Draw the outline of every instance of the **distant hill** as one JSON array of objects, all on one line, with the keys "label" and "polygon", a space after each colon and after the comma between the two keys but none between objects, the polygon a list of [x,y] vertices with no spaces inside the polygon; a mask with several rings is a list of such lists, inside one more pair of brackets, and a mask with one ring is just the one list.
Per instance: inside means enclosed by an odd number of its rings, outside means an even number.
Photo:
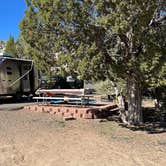
[{"label": "distant hill", "polygon": [[0,53],[3,53],[5,49],[6,45],[7,42],[3,40],[0,40]]}]

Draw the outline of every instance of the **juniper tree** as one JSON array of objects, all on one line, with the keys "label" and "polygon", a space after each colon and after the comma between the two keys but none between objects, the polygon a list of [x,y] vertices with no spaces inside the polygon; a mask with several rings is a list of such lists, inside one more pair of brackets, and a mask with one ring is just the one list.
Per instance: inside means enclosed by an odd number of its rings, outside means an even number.
[{"label": "juniper tree", "polygon": [[60,66],[69,73],[77,73],[84,79],[91,79],[102,80],[107,79],[114,80],[118,77],[127,81],[128,111],[121,111],[121,115],[123,115],[123,121],[131,124],[135,124],[141,122],[142,118],[141,112],[142,90],[145,85],[157,86],[166,84],[165,75],[166,67],[165,58],[166,51],[165,47],[166,45],[165,34],[166,28],[165,19],[166,21],[165,11],[166,7],[164,1],[160,0],[146,0],[142,1],[136,0],[41,0],[27,0],[28,7],[25,13],[25,16],[20,24],[21,32],[27,42],[41,53],[38,58],[43,59],[49,66],[53,61],[54,53],[58,53],[58,61]]}]

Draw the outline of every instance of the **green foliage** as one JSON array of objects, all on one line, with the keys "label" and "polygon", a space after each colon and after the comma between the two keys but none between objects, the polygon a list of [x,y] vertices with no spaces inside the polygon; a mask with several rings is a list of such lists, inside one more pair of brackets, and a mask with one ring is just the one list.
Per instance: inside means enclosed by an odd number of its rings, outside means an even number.
[{"label": "green foliage", "polygon": [[15,44],[14,37],[10,35],[9,40],[8,40],[6,45],[5,52],[6,53],[13,55],[15,57],[17,57],[16,42]]},{"label": "green foliage", "polygon": [[[82,79],[90,80],[114,80],[121,79],[128,82],[128,97],[130,105],[130,112],[137,111],[127,119],[134,117],[141,110],[136,110],[141,108],[141,89],[151,86],[153,88],[166,85],[166,40],[165,36],[166,28],[166,8],[164,0],[146,0],[142,1],[138,0],[57,0],[26,0],[28,5],[25,15],[20,24],[21,34],[24,39],[35,52],[34,57],[43,63],[43,66],[47,72],[50,72],[50,67],[58,63],[61,69],[59,71],[64,75],[68,74],[73,75],[80,75]],[[135,118],[136,123],[141,119],[136,117]],[[54,58],[57,53],[58,57]],[[132,94],[134,97],[130,98]]]},{"label": "green foliage", "polygon": [[36,58],[44,60],[45,66],[50,66],[55,64],[53,53],[59,53],[58,63],[65,72],[70,74],[78,72],[82,78],[87,79],[103,80],[107,78],[118,77],[125,79],[130,75],[134,76],[141,79],[142,84],[148,84],[158,86],[166,83],[165,76],[165,40],[164,35],[165,29],[165,24],[161,23],[156,26],[152,26],[151,22],[156,14],[156,11],[162,11],[166,9],[161,7],[162,5],[156,0],[140,2],[142,1],[111,0],[113,1],[101,0],[92,1],[90,0],[83,1],[73,0],[49,0],[39,1],[27,0],[28,7],[25,12],[25,16],[21,22],[20,25],[21,32],[25,40],[31,47],[39,52]]},{"label": "green foliage", "polygon": [[[50,67],[55,65],[56,62],[60,67],[60,73],[64,75],[77,73],[84,79],[88,80],[89,79],[100,80],[121,78],[126,80],[132,76],[139,81],[142,86],[149,86],[158,87],[166,84],[166,44],[165,35],[166,27],[165,20],[159,21],[158,20],[165,15],[164,1],[152,0],[139,1],[115,0],[110,1],[106,0],[95,0],[97,1],[88,0],[84,1],[80,0],[47,0],[41,1],[27,0],[28,9],[25,11],[25,15],[20,24],[21,34],[25,41],[29,45],[31,54],[41,65],[46,71],[50,71]],[[55,53],[58,53],[58,63],[55,59]]]},{"label": "green foliage", "polygon": [[46,71],[46,66],[47,66],[44,61],[44,59],[42,59],[38,50],[34,48],[31,47],[24,39],[22,35],[21,34],[16,42],[16,45],[17,57],[27,59],[33,59],[34,62],[36,67],[43,73],[47,72]]},{"label": "green foliage", "polygon": [[[106,79],[105,81],[98,81],[93,84],[94,87],[98,94],[113,95],[115,95],[115,90],[110,80]],[[115,81],[118,89],[120,89],[121,92],[125,97],[126,93],[126,82],[124,80],[120,79],[119,79]]]}]

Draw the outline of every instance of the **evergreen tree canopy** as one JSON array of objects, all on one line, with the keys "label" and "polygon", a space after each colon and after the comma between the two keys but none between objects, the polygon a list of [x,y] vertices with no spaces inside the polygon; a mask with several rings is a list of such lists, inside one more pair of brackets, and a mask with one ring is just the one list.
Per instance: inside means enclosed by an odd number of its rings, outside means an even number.
[{"label": "evergreen tree canopy", "polygon": [[20,24],[21,33],[26,41],[33,48],[37,49],[40,53],[38,58],[42,59],[48,66],[54,64],[54,54],[59,53],[58,57],[59,65],[70,74],[74,73],[78,73],[85,79],[97,79],[95,80],[106,79],[121,78],[126,80],[128,83],[129,116],[126,120],[136,122],[140,121],[141,90],[144,85],[150,85],[155,86],[166,85],[166,40],[165,36],[166,28],[166,8],[164,0],[146,0],[142,1],[138,0],[41,0],[27,0],[28,7],[25,13],[25,16]]},{"label": "evergreen tree canopy", "polygon": [[14,39],[14,37],[10,35],[9,40],[8,40],[6,45],[5,52],[6,53],[13,55],[15,57],[17,57],[16,45]]},{"label": "evergreen tree canopy", "polygon": [[32,59],[34,61],[35,65],[40,71],[44,73],[45,72],[45,68],[44,64],[46,64],[42,62],[44,62],[41,58],[40,60],[39,51],[36,49],[31,47],[30,44],[27,43],[21,34],[20,34],[16,42],[16,46],[17,54],[19,58],[30,59]]}]

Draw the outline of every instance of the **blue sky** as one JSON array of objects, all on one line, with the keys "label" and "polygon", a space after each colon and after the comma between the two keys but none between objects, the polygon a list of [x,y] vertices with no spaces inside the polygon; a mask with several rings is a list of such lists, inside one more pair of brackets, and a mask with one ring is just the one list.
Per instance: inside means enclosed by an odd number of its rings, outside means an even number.
[{"label": "blue sky", "polygon": [[14,35],[15,40],[17,39],[19,32],[19,27],[18,29],[19,23],[21,19],[24,15],[24,11],[26,8],[26,4],[24,0],[1,0],[0,9],[0,40],[8,40],[10,33],[13,37]]}]

